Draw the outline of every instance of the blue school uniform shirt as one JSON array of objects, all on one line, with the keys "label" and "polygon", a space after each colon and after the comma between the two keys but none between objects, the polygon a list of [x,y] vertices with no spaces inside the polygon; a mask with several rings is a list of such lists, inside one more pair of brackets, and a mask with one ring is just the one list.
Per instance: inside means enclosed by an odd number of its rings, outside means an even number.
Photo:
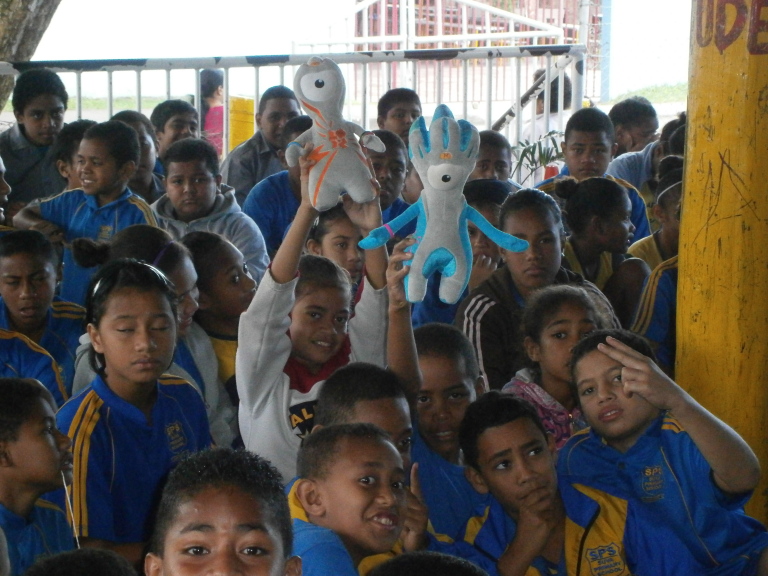
[{"label": "blue school uniform shirt", "polygon": [[[398,197],[394,201],[387,209],[382,211],[382,222],[386,224],[407,210],[410,206],[405,201]],[[415,233],[417,219],[415,218],[400,229],[397,233],[397,237],[404,238]]]},{"label": "blue school uniform shirt", "polygon": [[57,415],[57,426],[73,440],[74,470],[72,489],[74,524],[79,536],[123,543],[147,541],[149,534],[149,522],[163,482],[169,471],[184,457],[210,446],[211,441],[205,407],[198,393],[187,381],[165,374],[157,383],[157,399],[152,409],[151,424],[139,409],[117,396],[98,375],[83,391],[60,409]]},{"label": "blue school uniform shirt", "polygon": [[74,549],[74,539],[65,514],[61,508],[43,499],[37,501],[29,518],[24,519],[0,504],[0,525],[5,533],[11,569],[11,576],[22,575],[38,559]]},{"label": "blue school uniform shirt", "polygon": [[[694,574],[733,575],[750,574],[759,553],[768,546],[768,533],[758,521],[745,515],[743,507],[751,494],[729,495],[720,490],[713,481],[711,468],[687,433],[673,417],[662,413],[625,454],[607,445],[595,432],[588,430],[575,434],[561,451],[558,458],[558,473],[561,484],[567,483],[577,494],[561,489],[568,519],[582,527],[583,531],[566,546],[573,546],[575,541],[585,543],[575,553],[586,566],[596,551],[623,548],[629,570],[638,574]],[[602,510],[610,518],[601,529],[584,514],[584,499],[578,496],[589,496],[595,510]]]},{"label": "blue school uniform shirt", "polygon": [[294,219],[299,207],[299,201],[295,197],[290,184],[289,172],[285,170],[270,176],[259,182],[253,187],[243,203],[243,211],[254,220],[261,231],[264,238],[268,254],[272,257],[280,246],[286,231]]},{"label": "blue school uniform shirt", "polygon": [[[499,576],[496,564],[498,560],[515,537],[517,530],[516,522],[508,516],[499,502],[490,495],[487,504],[479,506],[466,524],[463,531],[454,542],[449,543],[430,538],[428,549],[454,555],[464,558],[483,568],[491,576]],[[540,556],[535,558],[525,576],[567,576],[565,557],[555,564]]]},{"label": "blue school uniform shirt", "polygon": [[[80,336],[85,332],[83,324],[85,316],[85,309],[78,305],[55,297],[47,314],[46,328],[39,343],[41,347],[52,356],[60,368],[67,397],[71,395],[74,376],[74,364]],[[0,297],[0,328],[10,330],[8,311]]]},{"label": "blue school uniform shirt", "polygon": [[0,329],[0,377],[17,378],[32,378],[40,381],[51,393],[57,406],[61,406],[69,397],[65,388],[61,370],[51,355],[40,346],[24,336],[16,332]]},{"label": "blue school uniform shirt", "polygon": [[293,554],[302,558],[302,576],[358,576],[358,572],[351,557],[347,551],[338,535],[328,528],[321,527],[299,519],[293,519]]},{"label": "blue school uniform shirt", "polygon": [[[635,242],[651,234],[650,224],[647,216],[645,203],[636,188],[626,181],[615,177],[605,173],[604,178],[613,180],[622,186],[627,190],[629,199],[631,203],[631,221],[636,227],[633,238]],[[568,169],[565,165],[559,175],[545,180],[536,184],[535,188],[554,196],[556,181],[560,178],[571,175]],[[562,209],[563,203],[559,201]]]},{"label": "blue school uniform shirt", "polygon": [[411,452],[412,461],[419,464],[418,473],[424,499],[429,511],[429,517],[435,532],[454,538],[462,531],[469,519],[478,507],[488,503],[490,496],[477,493],[464,475],[464,467],[450,463],[429,448],[417,430],[414,430]]},{"label": "blue school uniform shirt", "polygon": [[676,341],[676,300],[678,280],[678,256],[675,256],[656,267],[646,281],[638,308],[632,331],[646,338],[656,344],[655,352],[659,363],[667,367],[674,367],[675,363]]},{"label": "blue school uniform shirt", "polygon": [[[81,189],[69,190],[40,201],[39,207],[42,218],[55,224],[65,231],[65,240],[68,245],[74,239],[83,237],[103,241],[109,240],[116,232],[135,224],[157,225],[155,218],[149,205],[127,188],[120,196],[106,205],[99,207],[95,196],[85,194]],[[63,265],[63,273],[60,296],[63,300],[73,302],[80,305],[84,304],[90,279],[97,269],[93,268],[89,269],[81,267],[75,262],[70,249],[65,246]]]}]

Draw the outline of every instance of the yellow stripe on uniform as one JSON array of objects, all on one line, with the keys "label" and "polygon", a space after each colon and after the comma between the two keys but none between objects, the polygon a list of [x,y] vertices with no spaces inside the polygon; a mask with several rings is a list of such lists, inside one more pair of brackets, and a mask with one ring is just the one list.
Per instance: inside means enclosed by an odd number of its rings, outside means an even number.
[{"label": "yellow stripe on uniform", "polygon": [[55,376],[58,389],[64,401],[69,399],[62,377],[62,371],[58,364],[52,356],[46,350],[36,343],[22,334],[21,333],[0,329],[0,338],[9,339],[17,338],[23,341],[28,347],[34,351],[41,353],[49,358],[51,362],[51,367]]},{"label": "yellow stripe on uniform", "polygon": [[77,411],[68,431],[68,435],[74,442],[73,450],[74,458],[74,472],[72,490],[74,516],[73,523],[78,534],[83,537],[88,537],[88,516],[86,498],[86,484],[88,469],[88,462],[92,433],[100,418],[100,409],[104,401],[92,389],[86,396]]},{"label": "yellow stripe on uniform", "polygon": [[49,509],[63,513],[63,511],[60,507],[53,503],[47,500],[38,499],[35,504],[36,507],[39,507]]},{"label": "yellow stripe on uniform", "polygon": [[469,519],[466,526],[464,540],[471,545],[473,545],[477,536],[487,519],[490,511],[490,506],[485,508],[483,516],[475,516]]},{"label": "yellow stripe on uniform", "polygon": [[169,374],[162,374],[158,380],[161,385],[172,385],[170,386],[179,385],[187,385],[191,386],[191,384],[186,380],[177,376]]},{"label": "yellow stripe on uniform", "polygon": [[678,420],[671,416],[667,415],[664,419],[662,425],[662,430],[669,430],[676,433],[680,433],[684,431],[683,427],[680,424]]},{"label": "yellow stripe on uniform", "polygon": [[635,321],[631,331],[643,336],[649,327],[653,314],[659,280],[664,272],[677,267],[678,261],[678,255],[664,262],[654,269],[649,278],[642,294]]},{"label": "yellow stripe on uniform", "polygon": [[151,208],[144,200],[137,196],[135,195],[128,198],[128,202],[138,207],[144,215],[145,218],[148,224],[157,227],[157,221],[153,212]]}]

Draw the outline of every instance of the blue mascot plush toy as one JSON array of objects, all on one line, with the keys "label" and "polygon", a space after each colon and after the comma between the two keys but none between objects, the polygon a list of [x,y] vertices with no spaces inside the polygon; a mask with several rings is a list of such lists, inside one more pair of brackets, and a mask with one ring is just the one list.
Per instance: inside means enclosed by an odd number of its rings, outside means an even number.
[{"label": "blue mascot plush toy", "polygon": [[468,205],[462,193],[464,185],[474,168],[479,148],[479,133],[473,125],[464,120],[456,121],[447,105],[439,105],[428,131],[423,116],[413,123],[409,135],[409,154],[424,186],[420,199],[388,224],[372,231],[359,245],[366,250],[385,244],[401,228],[413,219],[417,219],[415,236],[418,241],[407,249],[414,253],[405,281],[406,295],[410,302],[422,301],[426,293],[428,277],[438,271],[442,276],[439,288],[439,299],[446,304],[453,304],[458,301],[467,286],[471,274],[472,254],[467,225],[469,219],[492,241],[508,251],[524,251],[528,246],[527,242],[500,231],[492,225],[476,210]]}]

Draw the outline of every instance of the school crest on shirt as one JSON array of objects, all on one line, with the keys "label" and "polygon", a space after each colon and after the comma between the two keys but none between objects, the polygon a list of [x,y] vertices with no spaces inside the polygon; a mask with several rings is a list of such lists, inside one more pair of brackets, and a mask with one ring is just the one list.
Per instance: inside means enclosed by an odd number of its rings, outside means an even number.
[{"label": "school crest on shirt", "polygon": [[185,435],[184,430],[180,422],[174,421],[166,426],[165,429],[169,447],[172,452],[176,453],[187,447],[187,439]]},{"label": "school crest on shirt", "polygon": [[643,492],[642,500],[646,502],[650,502],[663,499],[664,495],[664,471],[662,465],[654,465],[650,466],[645,466],[642,473],[641,484]]},{"label": "school crest on shirt", "polygon": [[614,543],[606,545],[587,549],[585,556],[593,576],[610,576],[619,575],[627,573],[625,564],[620,552],[620,547]]},{"label": "school crest on shirt", "polygon": [[113,230],[113,226],[103,225],[99,227],[97,238],[97,240],[102,241],[110,240],[114,233]]},{"label": "school crest on shirt", "polygon": [[295,434],[302,439],[310,432],[314,424],[314,409],[317,401],[309,401],[289,406],[289,415],[291,427]]}]

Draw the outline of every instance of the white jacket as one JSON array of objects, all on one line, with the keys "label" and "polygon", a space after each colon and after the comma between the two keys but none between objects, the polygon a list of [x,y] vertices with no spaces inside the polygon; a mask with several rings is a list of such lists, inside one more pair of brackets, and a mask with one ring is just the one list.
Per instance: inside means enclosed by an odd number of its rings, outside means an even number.
[{"label": "white jacket", "polygon": [[261,231],[253,220],[241,210],[235,199],[234,190],[231,186],[221,185],[221,191],[217,196],[210,214],[188,223],[176,219],[173,206],[167,194],[163,196],[151,205],[158,222],[158,226],[168,231],[178,241],[189,232],[202,231],[217,233],[224,237],[242,252],[254,280],[260,282],[269,263],[266,246]]},{"label": "white jacket", "polygon": [[[289,315],[295,302],[294,293],[298,278],[284,284],[277,284],[268,272],[264,277],[247,311],[241,316],[236,361],[236,381],[240,400],[239,413],[240,431],[246,448],[268,459],[281,473],[286,480],[296,475],[296,460],[303,436],[308,432],[305,422],[312,423],[314,407],[322,382],[316,383],[306,394],[291,388],[289,376],[283,371],[290,356],[292,345],[288,332],[291,321]],[[351,352],[350,361],[364,361],[384,367],[386,358],[387,309],[388,305],[386,289],[376,290],[366,284],[349,325]]]}]

